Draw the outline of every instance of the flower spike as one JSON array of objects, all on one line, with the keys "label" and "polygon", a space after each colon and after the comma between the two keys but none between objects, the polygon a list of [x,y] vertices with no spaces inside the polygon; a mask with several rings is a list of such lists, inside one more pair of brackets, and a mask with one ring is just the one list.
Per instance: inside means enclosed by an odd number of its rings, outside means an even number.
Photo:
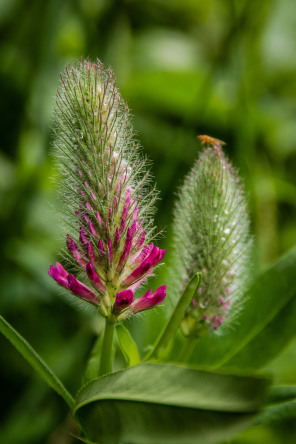
[{"label": "flower spike", "polygon": [[[163,258],[166,250],[161,250],[151,242],[155,235],[155,230],[152,226],[152,213],[155,196],[149,189],[150,174],[145,169],[145,160],[141,159],[139,149],[132,135],[128,109],[115,86],[115,80],[111,70],[106,71],[100,61],[93,63],[87,60],[76,64],[74,68],[67,67],[65,72],[61,77],[61,83],[57,93],[55,115],[55,152],[60,174],[60,194],[66,205],[66,214],[65,221],[71,229],[66,239],[69,260],[77,269],[71,275],[59,264],[50,267],[49,274],[60,285],[79,297],[97,306],[100,313],[114,323],[123,314],[127,316],[152,307],[162,302],[165,296],[164,286],[152,293],[147,293],[135,302],[133,293],[148,277]],[[82,282],[75,277],[76,272],[81,276]],[[147,190],[146,196],[143,190]]]},{"label": "flower spike", "polygon": [[232,322],[243,303],[242,297],[249,279],[248,269],[247,265],[252,241],[249,231],[250,224],[245,196],[241,182],[235,170],[225,156],[222,149],[223,142],[208,136],[200,136],[199,138],[204,148],[181,188],[175,212],[174,233],[174,265],[172,278],[173,282],[172,292],[180,293],[185,287],[194,273],[198,272],[202,274],[201,285],[190,306],[181,325],[184,335],[198,336],[211,331],[219,330]]}]

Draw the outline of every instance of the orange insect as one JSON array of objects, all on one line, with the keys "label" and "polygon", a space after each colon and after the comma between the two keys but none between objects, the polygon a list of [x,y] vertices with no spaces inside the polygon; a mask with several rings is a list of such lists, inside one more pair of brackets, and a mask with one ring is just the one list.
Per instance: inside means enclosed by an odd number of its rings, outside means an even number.
[{"label": "orange insect", "polygon": [[213,145],[218,144],[222,146],[227,144],[225,142],[207,135],[200,135],[196,137],[200,140],[200,141],[202,145]]}]

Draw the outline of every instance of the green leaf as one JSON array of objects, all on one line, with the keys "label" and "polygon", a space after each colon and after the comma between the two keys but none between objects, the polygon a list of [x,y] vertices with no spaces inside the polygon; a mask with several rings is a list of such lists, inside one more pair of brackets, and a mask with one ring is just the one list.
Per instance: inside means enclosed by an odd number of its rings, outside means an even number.
[{"label": "green leaf", "polygon": [[[208,368],[214,369],[223,366],[231,368],[235,366],[241,368],[257,368],[276,356],[284,345],[293,335],[294,329],[287,329],[282,338],[275,339],[276,335],[280,336],[280,332],[285,330],[280,323],[288,321],[291,326],[290,312],[284,310],[285,306],[292,300],[296,293],[295,269],[296,265],[296,247],[281,258],[266,271],[259,276],[246,296],[246,301],[233,329],[225,332],[220,336],[214,334],[201,338],[196,347],[193,357],[193,361]],[[295,309],[295,305],[292,301],[290,308]],[[272,338],[275,342],[273,347]],[[258,358],[258,365],[255,363]]]},{"label": "green leaf", "polygon": [[296,308],[296,299],[294,296],[288,303],[275,317],[272,321],[263,328],[261,332],[252,339],[249,343],[224,365],[224,367],[231,368],[247,368],[250,370],[255,370],[261,368],[283,351],[283,349],[287,344],[296,334],[295,330]]},{"label": "green leaf", "polygon": [[294,385],[285,385],[281,386],[276,386],[272,387],[268,395],[268,403],[275,403],[284,402],[296,399],[296,386]]},{"label": "green leaf", "polygon": [[89,439],[115,444],[119,442],[133,444],[188,444],[200,442],[204,444],[218,443],[231,437],[250,425],[262,402],[268,383],[266,379],[209,373],[177,365],[145,363],[127,369],[123,371],[107,375],[91,382],[79,392],[74,413],[84,426]]},{"label": "green leaf", "polygon": [[4,318],[0,315],[0,331],[11,343],[19,352],[24,358],[34,369],[47,383],[50,387],[54,389],[64,399],[71,409],[74,407],[75,402],[72,396],[67,390],[63,384],[52,370],[48,366],[31,346]]},{"label": "green leaf", "polygon": [[150,351],[145,359],[146,360],[153,358],[156,358],[161,355],[169,344],[170,341],[176,333],[184,317],[187,308],[197,291],[199,287],[201,279],[201,273],[196,273],[191,279],[187,285],[178,302],[172,314],[167,323],[156,342],[154,348]]},{"label": "green leaf", "polygon": [[136,365],[140,363],[140,358],[137,346],[127,328],[125,328],[122,324],[118,324],[117,326],[116,324],[116,330],[118,341],[128,367]]},{"label": "green leaf", "polygon": [[269,406],[265,408],[257,419],[255,424],[265,424],[272,423],[275,421],[280,421],[288,419],[295,419],[296,415],[296,399]]},{"label": "green leaf", "polygon": [[75,435],[76,434],[69,434],[73,437],[79,441],[84,443],[87,444],[100,444],[97,442],[91,441],[83,437]]}]

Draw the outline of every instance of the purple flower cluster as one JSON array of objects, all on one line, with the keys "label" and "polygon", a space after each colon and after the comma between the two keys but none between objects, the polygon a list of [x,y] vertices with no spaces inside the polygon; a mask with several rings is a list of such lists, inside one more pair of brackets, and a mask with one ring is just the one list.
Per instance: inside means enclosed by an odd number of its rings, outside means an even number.
[{"label": "purple flower cluster", "polygon": [[[108,72],[107,76],[101,64],[92,64],[84,61],[76,70],[66,70],[57,97],[57,117],[63,121],[56,143],[57,149],[68,136],[67,145],[62,152],[68,154],[70,168],[62,171],[74,197],[69,203],[68,207],[72,216],[72,226],[76,225],[76,236],[67,234],[66,243],[70,259],[88,281],[87,285],[65,270],[60,263],[50,267],[49,274],[58,284],[69,290],[75,295],[95,305],[103,316],[123,319],[130,315],[153,307],[164,301],[167,286],[163,285],[154,292],[150,290],[135,301],[134,292],[152,273],[166,253],[151,242],[150,220],[145,216],[152,201],[148,202],[142,196],[143,183],[137,183],[123,145],[131,143],[122,122],[126,122],[127,109],[125,105],[122,116],[122,100],[114,85],[113,74]],[[80,114],[82,106],[84,115]],[[86,131],[76,130],[80,127]],[[141,164],[137,161],[136,168]]]}]

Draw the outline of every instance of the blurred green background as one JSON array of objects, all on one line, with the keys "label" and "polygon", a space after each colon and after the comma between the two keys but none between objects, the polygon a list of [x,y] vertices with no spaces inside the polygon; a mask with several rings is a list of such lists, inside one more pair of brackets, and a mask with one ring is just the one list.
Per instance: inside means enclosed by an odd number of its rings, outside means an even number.
[{"label": "blurred green background", "polygon": [[[172,209],[176,191],[198,154],[197,134],[208,134],[228,142],[225,150],[244,178],[249,197],[249,204],[256,246],[253,269],[260,270],[296,243],[296,127],[296,2],[292,0],[146,0],[0,0],[0,85],[1,91],[0,114],[0,224],[1,247],[0,311],[34,346],[73,392],[78,388],[85,361],[100,327],[89,312],[82,310],[65,297],[47,275],[49,265],[54,263],[64,242],[59,220],[55,209],[57,205],[53,161],[50,156],[52,111],[59,74],[66,64],[82,57],[100,58],[106,66],[111,65],[115,72],[119,89],[132,110],[135,132],[153,163],[153,171],[161,194],[156,221],[159,227],[166,229],[166,237],[159,242],[162,247],[170,248]],[[67,435],[72,425],[62,400],[45,386],[32,372],[28,365],[4,338],[0,337],[1,389],[0,442],[4,444],[63,444],[75,441]],[[267,428],[254,428],[238,438],[237,443],[292,443],[289,424],[280,424]],[[280,383],[296,383],[296,344],[295,340],[268,369]],[[153,318],[150,313],[130,325],[131,329],[138,332],[137,342],[147,346],[150,337],[154,337],[164,315],[160,310]],[[162,283],[165,272],[164,268],[158,280]]]}]

